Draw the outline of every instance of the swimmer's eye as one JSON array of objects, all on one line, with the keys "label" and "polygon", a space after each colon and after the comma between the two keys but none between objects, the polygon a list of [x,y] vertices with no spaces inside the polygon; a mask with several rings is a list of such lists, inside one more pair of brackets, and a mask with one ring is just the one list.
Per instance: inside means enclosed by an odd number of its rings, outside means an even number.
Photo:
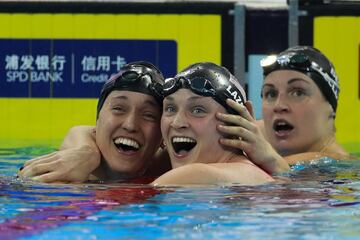
[{"label": "swimmer's eye", "polygon": [[191,114],[194,115],[198,116],[201,115],[201,116],[207,113],[206,109],[204,107],[200,106],[196,106],[191,109]]},{"label": "swimmer's eye", "polygon": [[154,122],[158,121],[159,118],[157,114],[153,112],[149,111],[145,111],[143,114],[143,116],[145,120]]},{"label": "swimmer's eye", "polygon": [[291,89],[290,94],[291,96],[296,97],[302,97],[307,95],[306,91],[304,89],[300,88],[293,88],[295,89]]},{"label": "swimmer's eye", "polygon": [[122,113],[126,112],[126,108],[124,106],[118,105],[113,105],[115,106],[111,106],[111,110],[115,113]]},{"label": "swimmer's eye", "polygon": [[166,113],[172,113],[176,112],[176,110],[175,106],[168,104],[170,105],[164,105],[164,107],[163,112]]},{"label": "swimmer's eye", "polygon": [[269,100],[273,99],[277,97],[278,93],[275,89],[266,89],[268,90],[263,90],[261,94],[261,97],[265,99],[265,100]]}]

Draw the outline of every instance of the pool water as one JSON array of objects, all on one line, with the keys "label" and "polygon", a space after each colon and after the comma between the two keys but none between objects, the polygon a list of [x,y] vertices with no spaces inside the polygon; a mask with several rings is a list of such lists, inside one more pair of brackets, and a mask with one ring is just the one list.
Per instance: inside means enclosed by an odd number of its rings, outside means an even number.
[{"label": "pool water", "polygon": [[55,185],[21,181],[16,178],[16,172],[23,162],[37,155],[52,151],[46,148],[24,148],[20,149],[0,149],[0,239],[230,239],[360,239],[360,161],[338,161],[327,159],[294,165],[291,172],[285,176],[293,180],[289,183],[254,186],[209,187],[189,188],[153,188],[147,185],[135,184],[81,184]]}]

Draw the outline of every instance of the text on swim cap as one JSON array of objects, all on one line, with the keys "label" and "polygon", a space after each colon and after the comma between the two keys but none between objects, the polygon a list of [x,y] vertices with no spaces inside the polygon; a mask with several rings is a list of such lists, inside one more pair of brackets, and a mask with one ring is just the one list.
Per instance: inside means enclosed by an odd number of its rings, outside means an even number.
[{"label": "text on swim cap", "polygon": [[233,100],[237,102],[238,103],[243,104],[243,102],[238,91],[234,90],[232,90],[232,86],[228,86],[226,90],[233,98]]}]

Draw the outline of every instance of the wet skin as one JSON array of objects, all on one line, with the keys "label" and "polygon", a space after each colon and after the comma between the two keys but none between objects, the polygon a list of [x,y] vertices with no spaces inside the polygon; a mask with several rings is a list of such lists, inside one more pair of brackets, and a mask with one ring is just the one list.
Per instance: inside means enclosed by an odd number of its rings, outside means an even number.
[{"label": "wet skin", "polygon": [[106,99],[99,115],[96,126],[96,142],[107,164],[109,169],[130,176],[134,176],[144,172],[152,159],[154,154],[159,147],[161,140],[160,122],[161,114],[161,108],[153,97],[149,95],[130,91],[112,91]]},{"label": "wet skin", "polygon": [[221,162],[221,159],[225,159],[232,153],[224,154],[224,148],[219,143],[219,139],[223,136],[216,130],[216,126],[221,122],[216,117],[217,112],[225,112],[224,108],[210,97],[205,97],[197,95],[187,89],[180,89],[165,98],[163,106],[163,113],[161,121],[161,129],[169,154],[173,168],[175,168],[192,163],[204,163]]},{"label": "wet skin", "polygon": [[334,132],[334,120],[332,116],[333,111],[331,106],[324,97],[313,80],[306,75],[299,72],[288,70],[279,70],[271,73],[265,78],[262,90],[263,101],[262,102],[262,109],[266,135],[271,145],[282,155],[286,155],[314,151],[319,151],[333,138]]}]

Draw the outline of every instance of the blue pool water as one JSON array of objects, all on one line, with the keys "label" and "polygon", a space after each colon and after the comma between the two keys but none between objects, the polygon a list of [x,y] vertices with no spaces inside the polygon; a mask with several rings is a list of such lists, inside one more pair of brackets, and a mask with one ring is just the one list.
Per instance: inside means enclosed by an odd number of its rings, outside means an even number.
[{"label": "blue pool water", "polygon": [[197,188],[153,188],[146,185],[134,184],[82,184],[54,185],[25,182],[15,179],[16,172],[23,162],[35,156],[52,150],[44,148],[25,148],[21,149],[0,149],[0,239],[150,239],[356,239],[360,239],[360,161],[340,162],[328,159],[293,166],[293,171],[286,176],[294,180],[290,183],[265,185],[252,187],[242,186]]}]

